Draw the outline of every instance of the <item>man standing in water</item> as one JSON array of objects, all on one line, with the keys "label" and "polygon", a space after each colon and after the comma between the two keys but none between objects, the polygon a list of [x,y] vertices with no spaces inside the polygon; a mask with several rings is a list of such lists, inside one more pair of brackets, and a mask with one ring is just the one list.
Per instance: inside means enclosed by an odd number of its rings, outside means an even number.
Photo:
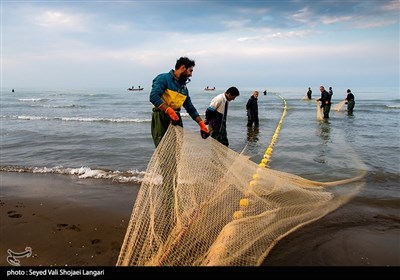
[{"label": "man standing in water", "polygon": [[168,128],[171,123],[183,127],[182,120],[180,114],[181,107],[183,106],[194,121],[196,121],[200,127],[200,131],[203,138],[206,138],[210,135],[208,129],[193,104],[189,95],[189,92],[186,85],[192,75],[195,62],[186,57],[182,57],[177,60],[175,67],[175,70],[171,70],[167,73],[160,74],[154,78],[150,95],[150,101],[154,106],[152,116],[151,129],[153,141],[156,147],[157,147]]},{"label": "man standing in water", "polygon": [[347,105],[347,109],[348,115],[352,115],[353,114],[353,110],[355,105],[355,100],[354,100],[355,98],[350,89],[348,89],[347,92],[347,96],[345,100]]},{"label": "man standing in water", "polygon": [[329,87],[328,94],[329,92],[330,98],[332,98],[333,92],[332,87]]},{"label": "man standing in water", "polygon": [[249,99],[246,105],[247,115],[248,118],[247,127],[251,127],[253,124],[257,127],[259,126],[258,109],[258,100],[259,92],[255,90]]},{"label": "man standing in water", "polygon": [[307,97],[310,101],[312,98],[312,91],[310,87],[309,86],[307,93]]},{"label": "man standing in water", "polygon": [[328,119],[331,105],[331,95],[325,90],[324,86],[320,86],[321,98],[320,98],[316,100],[321,102],[321,103],[320,107],[323,109],[324,119]]},{"label": "man standing in water", "polygon": [[[166,73],[160,74],[154,78],[150,95],[150,102],[154,105],[152,114],[151,131],[153,141],[156,147],[159,145],[168,128],[171,124],[183,127],[182,119],[180,115],[181,107],[184,107],[193,120],[199,124],[202,137],[206,138],[210,135],[208,129],[191,101],[188,90],[186,85],[192,75],[195,62],[186,57],[181,57],[176,62],[175,68]],[[159,174],[162,178],[162,184],[159,188],[154,190],[162,206],[158,210],[158,215],[165,223],[163,230],[163,234],[160,234],[160,239],[167,239],[175,224],[175,209],[174,190],[178,184],[177,177],[177,173],[178,169],[176,159],[178,152],[179,146],[172,142],[168,149],[163,150],[162,157],[163,161],[159,161]]]},{"label": "man standing in water", "polygon": [[240,94],[238,89],[235,87],[230,87],[227,91],[216,96],[212,100],[209,107],[207,109],[205,114],[206,116],[206,122],[209,126],[211,137],[215,139],[224,145],[229,147],[229,142],[227,136],[226,123],[228,107],[229,102],[235,99]]}]

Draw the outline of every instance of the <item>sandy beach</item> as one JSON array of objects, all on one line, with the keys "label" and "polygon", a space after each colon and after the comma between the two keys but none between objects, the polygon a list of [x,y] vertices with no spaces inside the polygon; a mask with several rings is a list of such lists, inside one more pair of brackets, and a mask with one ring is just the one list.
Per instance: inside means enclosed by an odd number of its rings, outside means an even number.
[{"label": "sandy beach", "polygon": [[139,186],[129,185],[121,185],[112,188],[102,180],[85,181],[75,180],[66,176],[49,174],[1,173],[1,236],[0,265],[7,266],[7,250],[10,249],[15,252],[23,252],[27,246],[32,248],[32,257],[19,258],[21,266],[113,266],[116,262],[130,216],[133,203]]},{"label": "sandy beach", "polygon": [[[19,258],[21,266],[114,266],[117,260],[139,186],[131,184],[118,184],[117,188],[112,182],[103,180],[82,180],[69,176],[48,174],[11,173],[1,172],[1,235],[0,266],[11,266],[7,261],[7,250],[10,249],[14,252],[23,252],[27,246],[32,249],[32,256]],[[400,238],[400,221],[396,213],[396,206],[386,208],[385,212],[376,212],[366,209],[356,209],[363,207],[355,200],[316,222],[302,228],[280,241],[265,260],[263,266],[399,266]],[[351,215],[354,222],[343,224],[343,218]]]}]

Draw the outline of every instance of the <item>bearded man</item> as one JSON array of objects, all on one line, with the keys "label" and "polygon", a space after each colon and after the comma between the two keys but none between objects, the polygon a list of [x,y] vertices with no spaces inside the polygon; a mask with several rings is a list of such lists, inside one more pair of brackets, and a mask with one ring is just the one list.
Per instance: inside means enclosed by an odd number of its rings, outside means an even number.
[{"label": "bearded man", "polygon": [[175,70],[171,70],[167,73],[160,74],[154,78],[150,95],[150,102],[154,105],[153,109],[151,127],[153,141],[156,147],[157,147],[168,128],[170,124],[177,125],[183,127],[182,119],[180,115],[181,107],[184,107],[193,120],[197,122],[200,127],[201,137],[206,138],[210,135],[207,127],[192,103],[186,84],[189,82],[192,75],[195,64],[195,62],[186,57],[182,57],[177,60],[175,67]]}]

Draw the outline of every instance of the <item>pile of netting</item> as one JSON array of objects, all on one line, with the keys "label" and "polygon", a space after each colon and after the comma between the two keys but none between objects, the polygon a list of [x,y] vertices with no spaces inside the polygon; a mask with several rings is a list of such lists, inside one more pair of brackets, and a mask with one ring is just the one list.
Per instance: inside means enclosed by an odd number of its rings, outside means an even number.
[{"label": "pile of netting", "polygon": [[252,266],[261,265],[270,251],[279,240],[300,227],[324,216],[349,200],[361,186],[361,182],[356,178],[328,183],[315,182],[294,175],[265,168],[210,138],[203,140],[197,132],[185,130],[177,126],[170,126],[151,159],[134,206],[133,211],[117,263],[121,266]]}]

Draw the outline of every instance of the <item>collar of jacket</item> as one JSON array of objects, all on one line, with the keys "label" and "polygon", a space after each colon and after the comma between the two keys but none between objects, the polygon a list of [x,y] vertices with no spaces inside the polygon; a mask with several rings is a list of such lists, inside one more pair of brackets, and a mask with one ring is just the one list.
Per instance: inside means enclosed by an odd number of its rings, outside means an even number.
[{"label": "collar of jacket", "polygon": [[178,78],[174,75],[174,70],[172,70],[168,73],[172,76],[172,79],[176,85],[178,89],[178,92],[182,93],[186,91],[187,87],[186,86],[187,82],[183,83],[180,82]]},{"label": "collar of jacket", "polygon": [[174,69],[170,70],[170,72],[169,72],[173,79],[173,80],[179,87],[186,86],[187,82],[181,83],[179,79],[180,78],[177,78],[174,74],[174,70],[172,70]]}]

